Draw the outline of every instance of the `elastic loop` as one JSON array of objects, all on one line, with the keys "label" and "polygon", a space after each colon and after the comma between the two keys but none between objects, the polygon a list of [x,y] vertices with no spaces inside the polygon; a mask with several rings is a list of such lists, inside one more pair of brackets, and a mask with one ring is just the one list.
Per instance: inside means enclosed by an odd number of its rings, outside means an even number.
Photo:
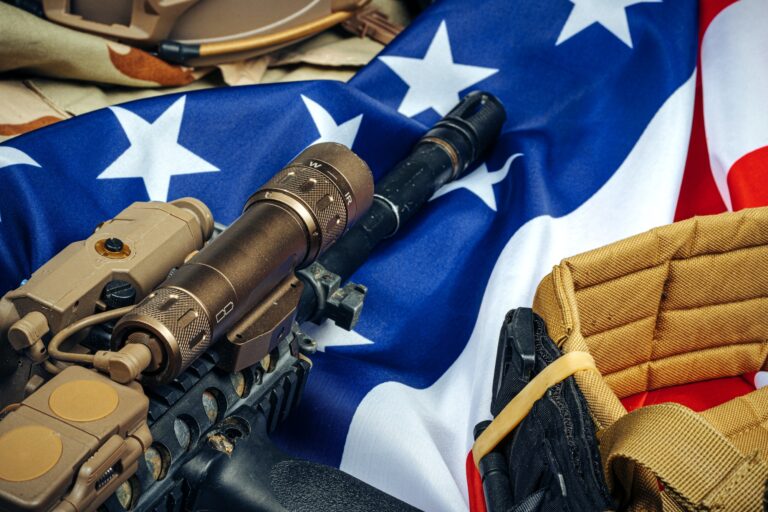
[{"label": "elastic loop", "polygon": [[504,408],[474,443],[472,450],[474,462],[477,466],[481,459],[496,447],[527,415],[531,410],[535,402],[544,396],[548,389],[564,380],[579,371],[589,370],[598,371],[593,358],[588,352],[574,351],[565,354],[547,366],[526,385]]}]

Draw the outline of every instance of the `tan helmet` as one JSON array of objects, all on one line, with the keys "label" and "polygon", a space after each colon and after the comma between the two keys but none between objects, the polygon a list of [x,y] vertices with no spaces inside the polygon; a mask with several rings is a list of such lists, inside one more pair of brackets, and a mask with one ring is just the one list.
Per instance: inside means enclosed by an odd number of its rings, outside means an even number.
[{"label": "tan helmet", "polygon": [[371,0],[89,0],[40,0],[46,17],[53,22],[76,29],[98,34],[146,49],[156,49],[159,56],[168,61],[193,65],[210,64],[241,59],[265,53],[298,41],[349,19]]}]

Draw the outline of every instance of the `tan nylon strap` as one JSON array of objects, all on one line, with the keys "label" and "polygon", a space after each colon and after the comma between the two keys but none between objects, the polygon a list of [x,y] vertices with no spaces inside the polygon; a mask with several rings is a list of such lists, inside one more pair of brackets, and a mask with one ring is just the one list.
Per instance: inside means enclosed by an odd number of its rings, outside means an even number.
[{"label": "tan nylon strap", "polygon": [[768,462],[768,387],[764,387],[702,412],[701,415],[716,429],[729,439],[742,454],[750,454],[756,450],[762,459]]},{"label": "tan nylon strap", "polygon": [[587,370],[597,371],[592,357],[589,353],[576,351],[563,355],[547,366],[526,385],[503,409],[475,442],[472,449],[474,462],[477,466],[481,459],[496,447],[528,414],[536,401],[543,397],[549,388],[561,382],[578,371]]},{"label": "tan nylon strap", "polygon": [[653,472],[664,485],[664,491],[687,510],[757,510],[761,508],[768,471],[768,466],[755,454],[743,456],[735,446],[700,415],[678,404],[662,404],[641,408],[619,419],[599,435],[601,455],[608,484],[614,492],[621,488],[625,494],[631,490],[637,464]]}]

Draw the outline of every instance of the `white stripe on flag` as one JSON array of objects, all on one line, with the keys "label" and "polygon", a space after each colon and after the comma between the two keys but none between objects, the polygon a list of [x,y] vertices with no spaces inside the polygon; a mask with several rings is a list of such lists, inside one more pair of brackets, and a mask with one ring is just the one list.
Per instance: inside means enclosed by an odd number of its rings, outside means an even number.
[{"label": "white stripe on flag", "polygon": [[428,511],[455,511],[468,509],[465,470],[465,461],[472,442],[471,434],[475,423],[488,418],[493,369],[499,329],[505,313],[511,308],[530,305],[537,283],[560,259],[672,221],[684,167],[692,120],[695,77],[691,78],[665,102],[614,176],[592,197],[574,212],[562,218],[539,217],[528,222],[509,240],[494,268],[481,305],[477,322],[468,344],[457,360],[435,384],[426,389],[414,389],[395,382],[384,383],[371,390],[358,407],[350,427],[341,464],[342,469],[399,498]]},{"label": "white stripe on flag", "polygon": [[729,210],[733,209],[727,181],[728,172],[736,161],[748,153],[768,145],[768,67],[766,63],[766,50],[768,46],[768,3],[764,0],[744,0],[731,5],[718,14],[709,26],[703,38],[701,52],[701,65],[704,120],[711,168],[720,193]]}]

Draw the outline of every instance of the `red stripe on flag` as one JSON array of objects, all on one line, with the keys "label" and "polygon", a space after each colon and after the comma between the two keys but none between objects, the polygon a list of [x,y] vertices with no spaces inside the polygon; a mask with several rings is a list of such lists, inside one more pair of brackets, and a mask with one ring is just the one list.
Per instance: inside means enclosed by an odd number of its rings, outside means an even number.
[{"label": "red stripe on flag", "polygon": [[729,170],[727,179],[734,210],[768,205],[768,145],[746,154],[737,160]]},{"label": "red stripe on flag", "polygon": [[720,12],[737,1],[738,0],[701,0],[699,3],[699,44],[700,44],[704,34],[709,25]]},{"label": "red stripe on flag", "polygon": [[470,512],[487,512],[481,478],[479,473],[474,463],[471,450],[467,456],[466,465],[466,469],[468,488],[468,493],[470,508]]},{"label": "red stripe on flag", "polygon": [[621,402],[629,412],[641,407],[670,402],[681,404],[695,411],[699,412],[707,410],[755,390],[754,379],[755,372],[740,376],[728,377],[674,386],[643,392],[623,398]]},{"label": "red stripe on flag", "polygon": [[726,211],[726,206],[715,183],[710,164],[703,117],[702,88],[702,82],[700,72],[696,79],[696,95],[695,99],[693,121],[687,159],[675,214],[675,221],[683,220],[698,215],[704,215],[720,213]]},{"label": "red stripe on flag", "polygon": [[[676,221],[686,219],[696,215],[702,215],[720,213],[727,210],[715,183],[710,166],[703,114],[702,85],[701,75],[699,71],[696,82],[696,94],[692,129],[687,159],[675,216]],[[700,4],[699,21],[699,50],[705,32],[712,21],[722,10],[734,3],[737,0],[702,0]],[[701,63],[699,59],[698,68],[701,71]]]}]

